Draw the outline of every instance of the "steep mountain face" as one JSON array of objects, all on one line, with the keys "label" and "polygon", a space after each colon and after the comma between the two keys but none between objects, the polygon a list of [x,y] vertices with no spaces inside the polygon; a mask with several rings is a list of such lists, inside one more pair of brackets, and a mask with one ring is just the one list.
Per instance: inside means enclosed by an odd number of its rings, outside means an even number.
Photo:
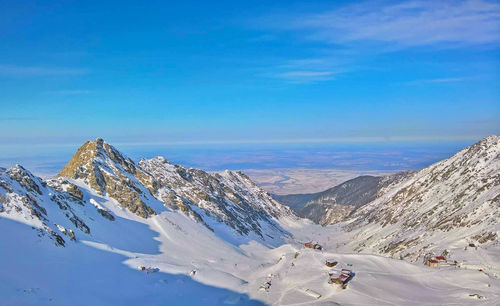
[{"label": "steep mountain face", "polygon": [[80,147],[70,161],[60,172],[58,176],[82,180],[101,195],[106,194],[113,198],[124,207],[133,213],[145,218],[156,214],[155,210],[146,204],[146,203],[152,199],[151,191],[157,187],[155,181],[149,174],[138,168],[132,160],[125,157],[113,147],[105,142],[100,137],[93,142],[88,141]]},{"label": "steep mountain face", "polygon": [[391,187],[380,197],[356,211],[344,227],[346,231],[351,231],[354,235],[346,245],[359,252],[371,252],[416,259],[431,250],[446,248],[455,245],[466,246],[468,241],[478,244],[497,244],[500,215],[500,136],[490,136],[459,152],[450,158],[430,166],[416,173],[409,178]]},{"label": "steep mountain face", "polygon": [[266,192],[253,183],[247,176],[240,172],[227,171],[213,174],[197,169],[187,169],[181,166],[172,164],[162,157],[156,157],[148,160],[143,158],[138,165],[154,178],[158,186],[154,195],[169,207],[196,214],[198,218],[202,218],[198,213],[200,208],[208,216],[213,216],[218,222],[224,222],[241,234],[247,234],[252,231],[263,238],[262,227],[270,226],[277,229],[277,224],[271,219],[293,214],[290,209],[278,203]]},{"label": "steep mountain face", "polygon": [[99,138],[92,142],[88,141],[80,147],[68,164],[63,168],[56,179],[46,181],[34,176],[21,166],[0,170],[0,212],[5,216],[27,220],[43,234],[47,234],[60,245],[65,245],[64,235],[68,235],[73,240],[82,233],[89,235],[96,220],[106,219],[102,222],[114,221],[116,214],[99,203],[96,199],[112,200],[118,211],[125,210],[139,217],[147,219],[170,209],[182,213],[213,231],[215,226],[225,232],[224,226],[229,227],[236,235],[253,236],[263,241],[278,239],[287,234],[276,221],[280,217],[293,215],[292,211],[273,200],[269,194],[258,187],[244,173],[227,171],[215,174],[171,164],[163,157],[141,160],[138,164]]}]

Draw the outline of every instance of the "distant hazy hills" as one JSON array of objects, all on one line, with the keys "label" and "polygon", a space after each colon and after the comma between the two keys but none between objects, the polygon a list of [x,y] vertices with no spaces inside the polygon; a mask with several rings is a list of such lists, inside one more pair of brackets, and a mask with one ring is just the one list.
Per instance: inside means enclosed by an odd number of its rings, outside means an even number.
[{"label": "distant hazy hills", "polygon": [[385,176],[360,176],[321,192],[308,194],[272,195],[276,200],[296,211],[299,216],[306,218],[323,225],[327,225],[345,220],[350,214],[360,207],[371,202],[383,193],[384,189],[394,183],[402,180],[411,175],[412,171],[405,171],[394,174]]}]

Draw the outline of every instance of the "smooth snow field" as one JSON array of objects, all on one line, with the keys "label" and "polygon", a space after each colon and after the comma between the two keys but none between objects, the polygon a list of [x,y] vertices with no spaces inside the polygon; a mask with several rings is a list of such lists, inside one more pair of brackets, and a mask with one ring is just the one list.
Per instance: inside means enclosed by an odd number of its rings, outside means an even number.
[{"label": "smooth snow field", "polygon": [[[35,235],[30,225],[6,218],[0,218],[0,305],[268,305],[468,305],[500,305],[500,283],[495,274],[481,272],[475,267],[464,268],[452,267],[426,267],[421,262],[413,263],[374,255],[339,253],[338,243],[344,238],[336,227],[321,227],[305,220],[287,218],[280,221],[283,227],[293,235],[287,241],[270,247],[242,238],[226,227],[216,228],[214,232],[175,211],[165,211],[151,218],[143,219],[121,209],[109,202],[100,203],[118,216],[117,220],[104,226],[93,228],[93,240],[83,240],[57,247],[49,240]],[[350,269],[355,274],[346,289],[328,283],[330,271],[339,271],[343,268]],[[323,251],[304,248],[303,242],[314,239],[325,246]],[[339,262],[336,267],[330,268],[325,265],[326,260]]]}]

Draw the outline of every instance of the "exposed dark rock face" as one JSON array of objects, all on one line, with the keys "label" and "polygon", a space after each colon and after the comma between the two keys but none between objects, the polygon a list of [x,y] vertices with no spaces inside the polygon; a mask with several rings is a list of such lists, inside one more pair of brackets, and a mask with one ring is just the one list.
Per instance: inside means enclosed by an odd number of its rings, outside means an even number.
[{"label": "exposed dark rock face", "polygon": [[15,165],[17,166],[11,168],[6,171],[7,174],[9,174],[10,178],[16,181],[27,189],[28,191],[35,192],[41,195],[42,194],[40,188],[40,186],[35,182],[33,177],[26,169],[19,165]]},{"label": "exposed dark rock face", "polygon": [[70,183],[66,190],[67,192],[77,198],[77,199],[82,200],[83,198],[83,194],[81,190],[75,185]]},{"label": "exposed dark rock face", "polygon": [[114,221],[115,219],[115,217],[109,212],[105,210],[98,208],[97,210],[100,215],[107,219],[111,221]]}]

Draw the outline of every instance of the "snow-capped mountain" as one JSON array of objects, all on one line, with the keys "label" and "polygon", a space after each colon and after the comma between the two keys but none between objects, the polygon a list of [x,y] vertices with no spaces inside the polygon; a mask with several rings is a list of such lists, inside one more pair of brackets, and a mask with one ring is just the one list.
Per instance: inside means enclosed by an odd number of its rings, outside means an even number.
[{"label": "snow-capped mountain", "polygon": [[[100,204],[99,198],[113,199],[117,209],[125,209],[141,218],[148,218],[168,209],[177,210],[212,230],[216,227],[221,227],[220,223],[233,229],[236,235],[248,236],[269,243],[287,235],[276,221],[280,217],[293,215],[290,209],[276,202],[269,194],[258,187],[244,173],[228,171],[213,174],[196,169],[189,169],[168,163],[164,157],[157,157],[149,160],[143,159],[137,164],[100,138],[92,142],[88,141],[78,149],[76,153],[55,179],[45,181],[33,175],[29,171],[18,165],[9,169],[0,169],[0,211],[3,217],[21,219],[38,229],[39,235],[47,235],[59,245],[64,245],[66,241],[64,234],[74,241],[80,234],[89,235],[92,230],[91,224],[103,219],[102,222],[111,222],[115,218],[111,210]],[[83,194],[96,194],[85,198]]]},{"label": "snow-capped mountain", "polygon": [[290,209],[276,202],[271,196],[256,185],[242,172],[226,171],[219,173],[210,173],[197,169],[187,169],[181,166],[172,164],[162,157],[156,157],[151,159],[141,159],[138,165],[154,178],[157,187],[154,193],[157,198],[170,207],[191,213],[201,220],[204,220],[198,213],[200,208],[206,215],[214,217],[218,222],[224,222],[241,234],[247,234],[252,231],[261,236],[264,234],[261,229],[263,225],[276,227],[278,225],[271,219],[293,214]]},{"label": "snow-capped mountain", "polygon": [[88,141],[82,145],[64,168],[59,172],[58,177],[65,177],[83,181],[87,185],[94,190],[100,195],[106,194],[114,199],[122,206],[126,208],[133,213],[145,218],[156,214],[155,210],[147,204],[154,198],[151,193],[157,187],[154,179],[147,173],[135,165],[134,161],[123,156],[120,152],[110,145],[106,143],[100,138],[92,142]]},{"label": "snow-capped mountain", "polygon": [[353,233],[346,247],[361,252],[378,253],[415,260],[422,257],[429,252],[440,252],[452,248],[462,249],[471,243],[485,247],[491,246],[498,250],[498,233],[500,229],[500,136],[489,136],[475,144],[464,149],[448,159],[441,161],[415,173],[405,180],[393,186],[380,197],[356,211],[343,229]]},{"label": "snow-capped mountain", "polygon": [[81,181],[95,190],[101,195],[105,194],[116,200],[121,206],[142,217],[147,217],[158,213],[158,201],[169,208],[180,211],[209,227],[214,221],[223,222],[233,228],[240,234],[247,234],[251,232],[264,238],[263,227],[272,227],[279,232],[280,228],[273,218],[292,214],[291,210],[272,199],[269,194],[258,187],[246,176],[240,172],[225,171],[219,174],[208,173],[198,169],[187,169],[181,166],[171,164],[163,157],[158,157],[147,160],[143,159],[137,164],[129,158],[127,158],[112,146],[99,138],[92,142],[88,141],[80,148],[70,161],[61,171],[58,176],[70,178]]}]

